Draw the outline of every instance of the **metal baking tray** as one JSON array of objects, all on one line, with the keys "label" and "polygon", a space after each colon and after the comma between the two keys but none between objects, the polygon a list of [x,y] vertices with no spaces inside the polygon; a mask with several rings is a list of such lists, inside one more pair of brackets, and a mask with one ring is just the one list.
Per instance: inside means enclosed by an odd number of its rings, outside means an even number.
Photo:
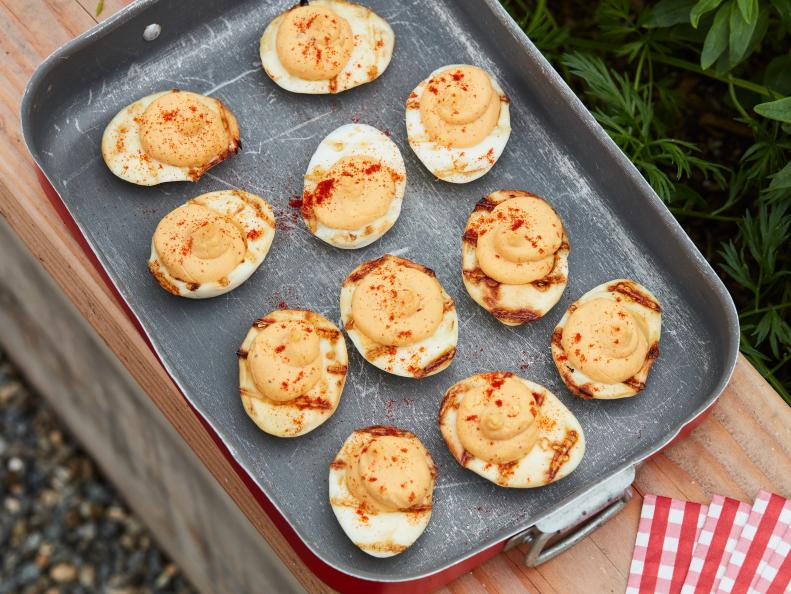
[{"label": "metal baking tray", "polygon": [[[59,50],[36,71],[21,106],[24,136],[32,153],[184,395],[313,553],[330,566],[353,577],[383,582],[413,580],[443,571],[547,518],[562,507],[583,512],[593,493],[669,443],[682,428],[712,405],[730,378],[738,350],[738,323],[732,301],[718,278],[648,185],[496,1],[364,0],[394,27],[397,45],[389,69],[375,82],[335,96],[299,96],[282,90],[266,77],[259,64],[258,41],[266,24],[294,0],[142,0]],[[337,413],[322,427],[299,439],[277,439],[260,432],[247,417],[239,400],[236,351],[252,321],[280,304],[312,309],[337,322],[341,280],[359,263],[388,252],[408,257],[432,268],[455,301],[461,325],[455,363],[438,375],[417,381],[389,376],[363,361],[349,341],[349,378]],[[453,461],[436,425],[438,408],[445,388],[472,373],[508,369],[549,387],[580,419],[587,437],[587,455],[573,475],[551,486],[533,490],[508,490],[493,485]],[[541,320],[514,329],[501,325],[467,296],[460,274],[461,237],[468,214],[480,197],[500,188],[524,188],[547,198],[564,220],[571,242],[569,286],[559,304]],[[341,530],[328,504],[328,465],[352,429],[373,424],[392,424],[414,431],[428,447],[439,469],[432,522],[415,546],[393,559],[375,559],[359,551]],[[274,206],[279,226],[269,257],[248,282],[227,295],[207,300],[182,300],[163,291],[145,269],[152,234],[159,218],[192,196],[230,186],[259,194]],[[664,307],[661,353],[644,392],[635,398],[606,402],[580,400],[566,391],[550,358],[549,335],[568,305],[588,289],[616,277],[633,277],[654,292]],[[358,120],[389,132],[406,159],[408,183],[402,214],[393,229],[374,245],[355,251],[336,250],[311,236],[288,201],[302,191],[302,175],[319,141],[337,126]],[[243,150],[196,182],[137,187],[115,178],[100,159],[100,137],[115,112],[143,95],[174,87],[205,93],[224,100],[240,121]],[[512,134],[504,155],[489,174],[468,185],[438,182],[424,169],[406,143],[404,101],[417,83],[437,67],[449,63],[475,63],[493,72],[511,99]],[[150,23],[161,26],[161,35],[147,43],[142,33]]]}]

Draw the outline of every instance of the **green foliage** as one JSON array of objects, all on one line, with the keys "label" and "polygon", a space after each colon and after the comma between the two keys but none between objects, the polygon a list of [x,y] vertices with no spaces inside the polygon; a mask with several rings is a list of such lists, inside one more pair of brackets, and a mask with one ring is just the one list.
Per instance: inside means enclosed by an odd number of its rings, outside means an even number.
[{"label": "green foliage", "polygon": [[[572,3],[573,13],[565,23],[549,10],[545,0],[500,0],[533,41],[579,93],[602,126],[640,170],[721,273],[741,312],[741,351],[791,405],[791,269],[791,67],[788,37],[791,30],[791,0],[661,0],[643,5],[627,0],[600,0],[587,4]],[[705,100],[690,105],[688,88],[704,87]],[[719,126],[720,144],[708,142],[709,125]],[[553,10],[566,14],[570,5],[558,3]],[[725,142],[729,151],[715,148]]]}]

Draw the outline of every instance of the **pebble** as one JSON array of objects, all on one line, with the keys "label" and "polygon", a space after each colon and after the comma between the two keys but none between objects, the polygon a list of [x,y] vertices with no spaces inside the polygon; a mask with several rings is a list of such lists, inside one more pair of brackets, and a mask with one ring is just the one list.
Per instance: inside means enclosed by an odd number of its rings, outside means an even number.
[{"label": "pebble", "polygon": [[104,480],[95,464],[81,449],[46,403],[28,387],[0,350],[0,494],[0,594],[93,594],[194,594],[194,590],[180,571],[154,543],[145,527],[129,510],[111,485]]},{"label": "pebble", "polygon": [[59,583],[74,581],[77,577],[77,571],[74,566],[66,563],[61,563],[52,567],[49,572],[50,577],[55,581]]}]

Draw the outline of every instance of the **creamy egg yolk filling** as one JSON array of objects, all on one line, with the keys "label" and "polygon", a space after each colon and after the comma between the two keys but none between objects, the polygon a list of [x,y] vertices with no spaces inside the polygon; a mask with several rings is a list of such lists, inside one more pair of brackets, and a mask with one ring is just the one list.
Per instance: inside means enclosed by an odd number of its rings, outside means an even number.
[{"label": "creamy egg yolk filling", "polygon": [[175,91],[162,95],[150,104],[142,114],[139,126],[141,144],[147,156],[163,163],[178,167],[202,167],[228,152],[229,132],[228,123],[221,114],[210,108],[206,101],[213,101],[187,91]]},{"label": "creamy egg yolk filling", "polygon": [[252,378],[257,389],[267,398],[276,402],[285,402],[295,399],[312,389],[322,377],[322,361],[319,336],[314,326],[308,322],[301,320],[288,320],[271,324],[260,331],[254,341],[247,358]]},{"label": "creamy egg yolk filling", "polygon": [[393,263],[388,263],[371,272],[360,281],[353,294],[351,310],[354,327],[376,343],[389,346],[405,346],[417,343],[433,335],[444,317],[444,301],[440,284],[434,277],[421,270]]},{"label": "creamy egg yolk filling", "polygon": [[361,442],[350,453],[350,462],[346,476],[347,487],[353,496],[367,509],[381,511],[391,511],[406,510],[428,504],[433,490],[433,476],[422,447],[412,438],[385,435],[372,437]]},{"label": "creamy egg yolk filling", "polygon": [[629,309],[610,299],[598,298],[580,305],[570,314],[563,330],[561,345],[571,365],[595,381],[610,384],[622,382],[636,375],[643,366],[650,347],[644,322],[632,313]]},{"label": "creamy egg yolk filling", "polygon": [[153,241],[160,261],[172,277],[187,283],[203,283],[217,281],[224,278],[242,262],[246,253],[246,243],[239,227],[227,217],[220,214],[203,205],[190,203],[172,211],[161,220],[155,231]]},{"label": "creamy egg yolk filling", "polygon": [[563,232],[562,224],[557,214],[547,203],[540,199],[529,197],[519,197],[504,201],[495,207],[479,228],[476,249],[476,256],[481,270],[489,277],[501,283],[517,285],[529,283],[544,277],[554,268],[555,253],[561,248]]},{"label": "creamy egg yolk filling", "polygon": [[490,134],[498,122],[500,110],[500,96],[493,88],[490,76],[482,69],[471,66],[459,66],[447,69],[432,77],[428,82],[420,100],[420,114],[422,122],[431,140],[441,145],[458,148],[465,148],[477,145]]},{"label": "creamy egg yolk filling", "polygon": [[354,45],[354,39],[349,22],[328,8],[312,5],[296,7],[286,13],[283,20],[279,26],[276,38],[276,50],[278,58],[285,69],[294,76],[306,80],[315,81],[332,79],[340,73],[350,59]]},{"label": "creamy egg yolk filling", "polygon": [[350,156],[339,159],[323,177],[312,193],[307,191],[303,201],[322,224],[334,229],[353,230],[359,229],[381,217],[387,212],[396,194],[396,184],[394,171],[377,160],[366,156]]},{"label": "creamy egg yolk filling", "polygon": [[528,454],[539,440],[540,414],[539,406],[530,391],[524,384],[513,378],[492,378],[482,385],[477,385],[466,392],[458,410],[456,422],[458,436],[465,450],[483,460],[496,464],[506,464],[522,458]]}]

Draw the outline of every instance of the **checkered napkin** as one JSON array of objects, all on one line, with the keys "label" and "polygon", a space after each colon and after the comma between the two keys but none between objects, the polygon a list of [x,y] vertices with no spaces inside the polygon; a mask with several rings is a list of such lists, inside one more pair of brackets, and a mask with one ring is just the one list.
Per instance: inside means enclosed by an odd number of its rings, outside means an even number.
[{"label": "checkered napkin", "polygon": [[724,573],[732,553],[750,514],[750,506],[737,500],[717,495],[712,500],[702,529],[698,537],[682,589],[682,594],[707,593],[714,591],[719,580]]},{"label": "checkered napkin", "polygon": [[[717,588],[717,592],[725,594],[746,594],[755,583],[757,592],[767,592],[757,588],[758,583],[784,538],[791,523],[791,501],[776,494],[760,491],[753,505],[746,523],[732,553],[728,564]],[[788,584],[787,578],[785,585],[777,584],[778,592],[783,592]],[[779,570],[784,565],[787,560],[780,564]],[[779,580],[785,579],[781,574]],[[770,581],[770,587],[775,585]]]},{"label": "checkered napkin", "polygon": [[683,501],[661,496],[646,495],[644,499],[633,558],[626,590],[627,594],[677,594],[681,589],[693,552],[693,547],[707,513],[707,507],[697,503]]},{"label": "checkered napkin", "polygon": [[645,496],[626,590],[627,594],[691,594],[715,592],[719,594],[791,594],[791,500],[761,490],[752,506],[727,497],[715,496],[709,506],[652,495]]}]

